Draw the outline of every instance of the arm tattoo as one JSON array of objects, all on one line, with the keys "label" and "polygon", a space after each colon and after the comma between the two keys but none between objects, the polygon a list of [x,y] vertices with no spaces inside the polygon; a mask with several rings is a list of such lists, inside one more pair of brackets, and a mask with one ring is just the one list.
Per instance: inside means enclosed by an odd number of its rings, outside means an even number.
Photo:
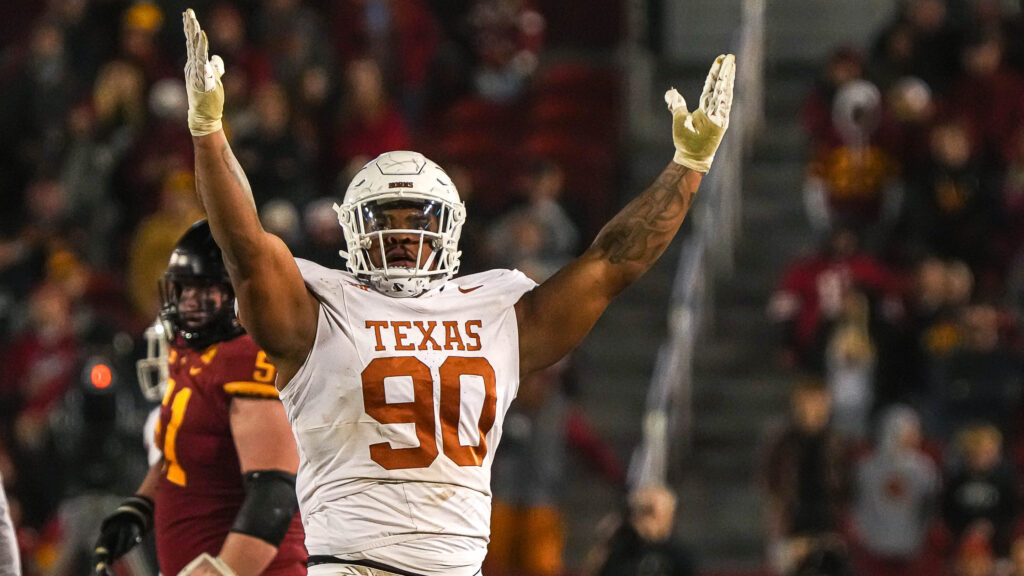
[{"label": "arm tattoo", "polygon": [[692,203],[694,193],[685,191],[683,176],[688,170],[684,167],[673,164],[662,173],[651,187],[630,203],[608,223],[595,240],[595,246],[606,260],[614,264],[636,263],[650,265],[662,252],[671,240]]},{"label": "arm tattoo", "polygon": [[225,144],[222,150],[222,159],[227,169],[235,178],[240,187],[244,192],[247,199],[254,212],[256,208],[250,185],[241,167],[233,153],[229,145]]}]

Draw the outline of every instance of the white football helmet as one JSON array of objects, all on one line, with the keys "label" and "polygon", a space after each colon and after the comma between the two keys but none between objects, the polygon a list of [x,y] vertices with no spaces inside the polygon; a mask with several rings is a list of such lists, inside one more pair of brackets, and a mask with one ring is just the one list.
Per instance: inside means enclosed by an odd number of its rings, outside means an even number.
[{"label": "white football helmet", "polygon": [[166,390],[169,376],[169,343],[162,320],[159,318],[146,329],[144,334],[147,344],[147,357],[136,361],[136,369],[139,385],[145,398],[156,403],[161,400]]},{"label": "white football helmet", "polygon": [[[393,151],[382,154],[364,166],[355,176],[346,191],[342,205],[334,204],[348,249],[339,252],[346,258],[349,270],[370,283],[377,290],[392,297],[415,297],[449,279],[458,271],[461,253],[457,247],[466,214],[465,208],[451,179],[440,166],[415,151]],[[402,266],[388,261],[389,236],[399,236],[416,238],[413,242],[403,241],[415,254],[412,262],[406,261]],[[392,228],[387,212],[395,208],[415,209],[417,217],[414,225],[407,222],[404,228]],[[373,265],[371,250],[378,250],[381,266]],[[424,261],[424,246],[431,251]]]}]

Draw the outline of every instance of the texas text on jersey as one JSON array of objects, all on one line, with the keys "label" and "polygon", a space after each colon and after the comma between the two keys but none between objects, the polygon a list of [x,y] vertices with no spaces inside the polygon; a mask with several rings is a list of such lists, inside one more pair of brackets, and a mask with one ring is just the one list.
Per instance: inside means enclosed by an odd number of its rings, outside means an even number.
[{"label": "texas text on jersey", "polygon": [[[516,320],[512,305],[535,284],[518,271],[493,271],[453,280],[416,298],[392,298],[373,290],[361,290],[353,274],[298,260],[308,286],[322,303],[316,345],[304,366],[281,392],[302,455],[296,487],[307,533],[307,547],[312,558],[323,555],[373,561],[414,572],[461,574],[459,568],[479,565],[485,556],[490,514],[490,466],[501,435],[501,422],[517,391],[519,371]],[[469,294],[457,287],[480,287]]]}]

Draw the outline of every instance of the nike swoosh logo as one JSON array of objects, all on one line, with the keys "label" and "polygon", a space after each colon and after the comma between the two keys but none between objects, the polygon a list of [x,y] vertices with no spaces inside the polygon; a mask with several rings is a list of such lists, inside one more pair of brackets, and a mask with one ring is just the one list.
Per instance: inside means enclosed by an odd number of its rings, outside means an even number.
[{"label": "nike swoosh logo", "polygon": [[460,286],[459,285],[458,289],[461,293],[466,294],[474,291],[482,287],[482,285],[479,285],[474,287],[468,288],[464,288]]},{"label": "nike swoosh logo", "polygon": [[202,367],[193,367],[189,369],[189,373],[192,377],[200,373],[202,369]]}]

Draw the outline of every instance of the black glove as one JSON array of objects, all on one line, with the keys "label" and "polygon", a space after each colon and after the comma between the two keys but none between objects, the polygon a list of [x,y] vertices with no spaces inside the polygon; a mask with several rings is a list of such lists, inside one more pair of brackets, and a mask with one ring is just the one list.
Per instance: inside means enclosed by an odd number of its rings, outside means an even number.
[{"label": "black glove", "polygon": [[94,573],[98,576],[104,576],[111,573],[109,565],[132,549],[135,545],[139,544],[152,527],[154,514],[154,503],[150,498],[136,494],[123,501],[115,512],[105,518],[101,525],[101,533],[96,543],[93,555]]}]

